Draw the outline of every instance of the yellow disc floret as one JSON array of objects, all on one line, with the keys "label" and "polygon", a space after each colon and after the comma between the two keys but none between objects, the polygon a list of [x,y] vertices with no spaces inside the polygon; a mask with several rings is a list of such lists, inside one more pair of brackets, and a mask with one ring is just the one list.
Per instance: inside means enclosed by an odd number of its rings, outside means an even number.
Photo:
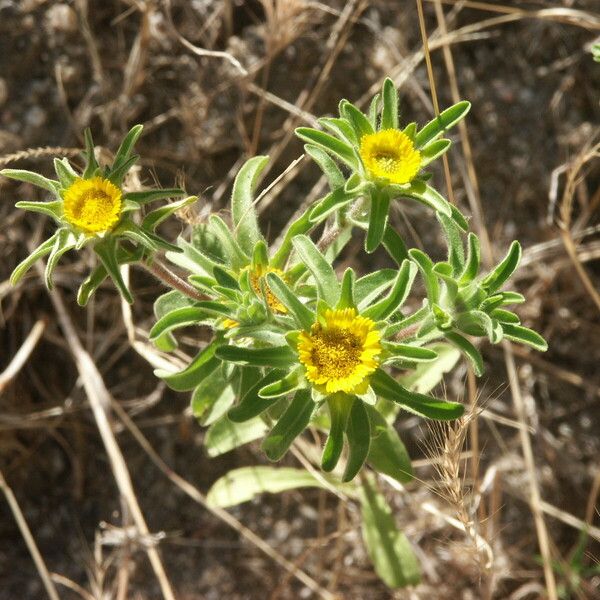
[{"label": "yellow disc floret", "polygon": [[360,155],[366,169],[371,177],[385,179],[392,183],[401,184],[409,183],[417,174],[421,165],[421,154],[415,147],[413,142],[404,132],[394,129],[387,129],[376,133],[364,135],[360,141]]},{"label": "yellow disc floret", "polygon": [[111,230],[116,224],[120,218],[122,205],[122,193],[120,189],[107,179],[97,176],[89,179],[78,178],[64,191],[63,204],[64,218],[73,226],[90,235],[101,233]]},{"label": "yellow disc floret", "polygon": [[[283,271],[274,267],[258,265],[250,269],[249,272],[250,283],[254,291],[258,296],[262,296],[261,283],[266,274],[270,273],[274,273],[284,280],[285,278]],[[275,313],[284,314],[288,312],[287,309],[278,299],[273,293],[266,282],[264,282],[265,299],[270,309]]]},{"label": "yellow disc floret", "polygon": [[378,367],[377,358],[381,351],[380,335],[371,319],[358,316],[355,309],[346,308],[339,310],[327,310],[321,320],[313,325],[310,332],[300,332],[297,346],[300,362],[305,366],[307,379],[319,389],[327,393],[343,392],[359,394],[365,393],[369,385],[368,376]]}]

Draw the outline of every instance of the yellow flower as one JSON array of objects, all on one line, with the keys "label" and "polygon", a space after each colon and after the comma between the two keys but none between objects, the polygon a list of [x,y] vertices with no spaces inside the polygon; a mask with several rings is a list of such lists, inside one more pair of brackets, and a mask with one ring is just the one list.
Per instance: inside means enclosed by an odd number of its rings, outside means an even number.
[{"label": "yellow flower", "polygon": [[421,154],[415,147],[411,139],[404,133],[395,129],[387,129],[376,133],[364,135],[360,141],[360,156],[367,171],[372,177],[386,179],[392,183],[401,184],[410,182],[418,173],[421,163]]},{"label": "yellow flower", "polygon": [[90,235],[101,233],[111,230],[117,223],[121,215],[122,199],[122,191],[107,179],[97,176],[89,179],[78,178],[64,191],[63,204],[64,217],[71,225]]},{"label": "yellow flower", "polygon": [[306,378],[326,393],[343,392],[358,394],[365,393],[369,385],[368,377],[378,366],[377,357],[381,352],[380,335],[371,319],[358,316],[355,309],[346,308],[339,310],[327,310],[324,315],[323,323],[318,322],[313,325],[310,332],[300,332],[297,345],[300,361],[306,369]]},{"label": "yellow flower", "polygon": [[[266,274],[270,273],[274,273],[282,279],[286,279],[283,271],[274,267],[259,265],[249,271],[250,283],[255,293],[260,297],[262,293],[261,286],[261,282]],[[272,292],[266,282],[264,282],[265,294],[265,299],[271,310],[275,313],[284,314],[288,312],[287,309]]]}]

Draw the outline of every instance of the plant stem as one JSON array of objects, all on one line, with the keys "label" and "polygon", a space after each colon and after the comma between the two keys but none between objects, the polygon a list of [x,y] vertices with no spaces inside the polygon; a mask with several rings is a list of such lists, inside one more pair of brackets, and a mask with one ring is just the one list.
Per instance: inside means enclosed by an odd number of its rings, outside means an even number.
[{"label": "plant stem", "polygon": [[154,258],[147,262],[142,262],[138,263],[168,287],[174,289],[191,298],[198,301],[203,301],[208,299],[207,297],[172,271],[163,263]]}]

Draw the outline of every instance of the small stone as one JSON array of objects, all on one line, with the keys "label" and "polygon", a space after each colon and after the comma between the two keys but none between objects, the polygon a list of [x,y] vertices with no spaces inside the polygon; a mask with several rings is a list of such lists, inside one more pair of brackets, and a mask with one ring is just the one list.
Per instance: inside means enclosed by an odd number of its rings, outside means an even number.
[{"label": "small stone", "polygon": [[66,33],[76,31],[78,27],[78,21],[76,13],[71,7],[66,4],[56,4],[48,9],[45,16],[48,30],[56,32],[64,32]]}]

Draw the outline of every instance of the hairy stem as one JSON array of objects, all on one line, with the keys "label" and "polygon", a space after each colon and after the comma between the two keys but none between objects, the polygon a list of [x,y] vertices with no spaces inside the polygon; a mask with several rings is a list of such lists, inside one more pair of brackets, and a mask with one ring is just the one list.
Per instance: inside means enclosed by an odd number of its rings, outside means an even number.
[{"label": "hairy stem", "polygon": [[200,301],[207,300],[207,297],[172,271],[163,263],[157,259],[153,258],[147,262],[143,262],[137,263],[142,266],[156,278],[170,288],[177,290],[183,294],[195,300]]}]

